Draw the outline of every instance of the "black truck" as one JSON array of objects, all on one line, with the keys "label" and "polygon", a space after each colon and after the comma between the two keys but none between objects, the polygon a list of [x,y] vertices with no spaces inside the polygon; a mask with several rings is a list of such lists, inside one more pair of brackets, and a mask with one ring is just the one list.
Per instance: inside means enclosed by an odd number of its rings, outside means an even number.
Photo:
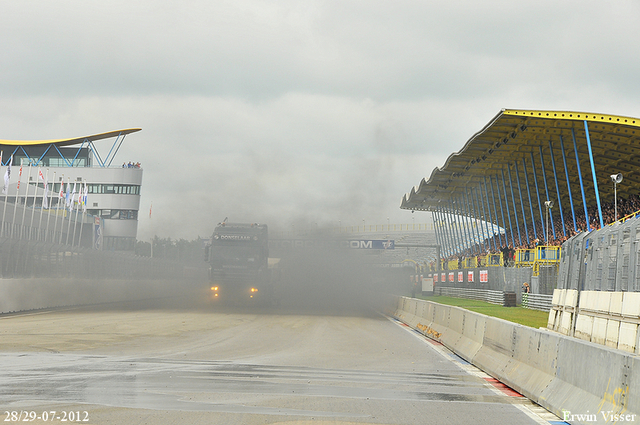
[{"label": "black truck", "polygon": [[273,298],[273,282],[276,272],[278,259],[269,259],[268,244],[268,228],[266,224],[248,223],[230,223],[222,222],[217,225],[209,242],[205,247],[205,261],[209,262],[210,289],[209,293],[212,300],[237,301],[246,301],[269,300]]}]

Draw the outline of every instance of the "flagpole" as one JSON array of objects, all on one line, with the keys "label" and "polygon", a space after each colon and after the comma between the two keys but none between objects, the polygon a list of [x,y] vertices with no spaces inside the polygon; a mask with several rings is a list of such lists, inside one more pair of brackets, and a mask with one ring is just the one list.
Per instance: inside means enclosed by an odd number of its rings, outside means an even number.
[{"label": "flagpole", "polygon": [[[63,208],[64,215],[63,213],[62,217],[61,232],[60,239],[60,243],[61,245],[63,230],[64,232],[64,218],[67,218],[67,214],[66,211],[68,207],[69,203],[70,194],[69,192],[70,180],[68,176],[67,180],[66,189],[65,200]],[[67,234],[67,242],[68,240],[68,232]]]},{"label": "flagpole", "polygon": [[[49,169],[47,168],[46,172],[46,176],[42,176],[41,172],[38,177],[42,177],[43,183],[43,195],[41,203],[40,215],[38,227],[38,233],[40,234],[42,231],[42,224],[44,208],[48,207],[47,202],[47,185],[48,175]],[[45,235],[45,241],[46,239],[46,233]]]},{"label": "flagpole", "polygon": [[[30,161],[28,165],[29,166],[28,170],[29,170],[27,179],[26,184],[23,213],[21,225],[21,235],[25,232],[26,228],[25,227],[25,221],[27,205],[29,188],[29,180],[31,176],[31,172],[32,168]],[[22,240],[23,236],[21,236]]]},{"label": "flagpole", "polygon": [[22,166],[21,164],[19,171],[19,179],[17,185],[15,202],[14,203],[14,209],[12,225],[11,234],[11,238],[13,239],[14,237],[15,225],[15,219],[17,212],[17,208],[19,197],[19,191],[21,182],[22,170]]},{"label": "flagpole", "polygon": [[[68,241],[71,228],[72,206],[73,208],[73,194],[69,200],[68,196],[67,200],[69,211],[69,215],[68,219],[69,223],[67,229],[67,233],[66,238],[65,245],[68,245]],[[68,177],[67,195],[68,193],[70,183],[70,179]]]},{"label": "flagpole", "polygon": [[78,218],[79,212],[81,205],[82,191],[83,187],[81,182],[78,194],[78,199],[76,207],[75,205],[76,213],[74,227],[73,237],[72,242],[72,247],[76,246],[75,245],[75,238],[78,225]]},{"label": "flagpole", "polygon": [[55,238],[57,231],[57,224],[59,215],[59,211],[60,203],[62,197],[59,195],[62,193],[63,189],[64,181],[63,183],[64,175],[63,173],[60,179],[61,183],[60,192],[58,192],[58,196],[56,208],[56,216],[54,224],[53,240],[55,243]]},{"label": "flagpole", "polygon": [[33,197],[32,212],[30,226],[29,236],[29,240],[32,240],[31,236],[33,232],[33,225],[35,212],[37,193],[37,181],[40,170],[38,166],[38,172],[36,175],[36,179],[35,192]]},{"label": "flagpole", "polygon": [[80,205],[79,204],[75,206],[75,212],[76,210],[75,218],[73,235],[72,242],[72,249],[75,245],[75,240],[76,232],[78,221],[78,213]]},{"label": "flagpole", "polygon": [[[83,206],[82,220],[86,219],[86,200],[87,194],[88,188],[87,190],[86,179],[81,186],[81,198],[80,196],[82,208]],[[82,224],[84,223],[81,223],[78,241],[78,247],[79,249],[81,245],[82,233]]]},{"label": "flagpole", "polygon": [[[50,218],[51,214],[51,204],[52,198],[50,197],[47,203],[48,210],[48,214],[46,228],[45,239],[45,243],[48,239]],[[54,184],[55,183],[56,171],[54,171],[53,180]],[[46,190],[44,195],[47,195],[48,190]],[[52,190],[53,188],[53,183],[52,185]]]},{"label": "flagpole", "polygon": [[4,202],[2,222],[2,226],[0,230],[0,237],[4,236],[5,220],[7,200],[8,194],[8,190],[10,179],[10,172],[13,156],[14,155],[11,155],[10,160],[5,173],[5,185],[3,191],[5,196],[4,198]]}]

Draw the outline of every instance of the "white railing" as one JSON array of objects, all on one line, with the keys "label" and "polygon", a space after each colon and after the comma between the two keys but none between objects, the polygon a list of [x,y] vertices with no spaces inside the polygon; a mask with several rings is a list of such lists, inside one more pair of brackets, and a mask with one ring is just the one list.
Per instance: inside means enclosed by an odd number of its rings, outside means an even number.
[{"label": "white railing", "polygon": [[543,294],[523,293],[521,306],[524,308],[539,310],[544,311],[550,311],[552,307],[552,302],[553,296],[551,295]]},{"label": "white railing", "polygon": [[445,287],[437,287],[435,292],[439,295],[444,296],[449,296],[458,298],[473,299],[482,301],[498,305],[504,305],[505,299],[504,292],[492,290],[474,289],[469,289]]}]

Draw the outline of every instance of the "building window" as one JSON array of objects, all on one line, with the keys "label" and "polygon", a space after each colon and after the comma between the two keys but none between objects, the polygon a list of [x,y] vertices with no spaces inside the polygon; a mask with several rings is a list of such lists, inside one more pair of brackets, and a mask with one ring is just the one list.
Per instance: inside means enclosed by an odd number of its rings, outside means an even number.
[{"label": "building window", "polygon": [[104,219],[117,220],[117,219],[126,220],[138,220],[138,210],[128,210],[106,209],[87,209],[88,214],[95,216],[98,216]]},{"label": "building window", "polygon": [[90,194],[125,194],[140,195],[140,186],[138,185],[98,184],[87,184],[88,190]]}]

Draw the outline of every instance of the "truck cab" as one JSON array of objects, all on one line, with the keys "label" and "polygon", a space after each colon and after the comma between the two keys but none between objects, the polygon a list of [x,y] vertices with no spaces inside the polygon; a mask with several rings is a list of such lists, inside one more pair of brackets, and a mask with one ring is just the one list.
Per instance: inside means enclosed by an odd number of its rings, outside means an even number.
[{"label": "truck cab", "polygon": [[236,300],[241,299],[251,300],[265,297],[270,290],[270,274],[268,260],[268,230],[267,225],[254,223],[230,223],[222,222],[216,227],[208,245],[205,249],[205,260],[209,262],[210,292],[212,299]]}]

